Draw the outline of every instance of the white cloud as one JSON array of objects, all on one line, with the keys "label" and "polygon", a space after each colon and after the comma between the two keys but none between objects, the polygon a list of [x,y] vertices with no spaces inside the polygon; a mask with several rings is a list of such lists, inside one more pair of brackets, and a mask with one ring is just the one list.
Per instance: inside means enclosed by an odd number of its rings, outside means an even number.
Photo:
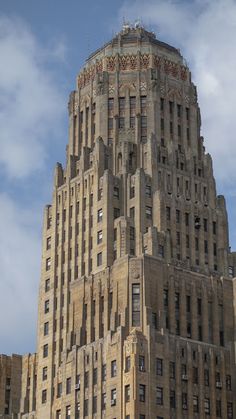
[{"label": "white cloud", "polygon": [[236,80],[235,76],[236,64],[236,48],[235,44],[236,34],[236,2],[232,0],[193,0],[188,2],[172,0],[153,0],[146,2],[138,1],[126,1],[120,11],[120,18],[124,16],[132,21],[136,17],[141,16],[143,22],[156,31],[157,37],[174,45],[181,48],[181,51],[189,63],[193,74],[193,79],[197,86],[203,124],[202,131],[208,151],[212,153],[216,177],[220,185],[235,193],[236,172],[235,168],[236,152],[236,129],[235,104]]},{"label": "white cloud", "polygon": [[0,290],[0,332],[0,351],[7,353],[12,351],[19,352],[25,352],[35,350],[35,343],[37,306],[36,304],[39,279],[41,246],[41,239],[37,227],[41,218],[41,214],[37,211],[32,211],[32,209],[25,209],[17,204],[5,194],[0,194],[0,207],[1,211],[0,224],[0,229],[1,233],[0,238]]},{"label": "white cloud", "polygon": [[60,132],[59,128],[65,107],[65,101],[53,77],[53,73],[49,69],[49,64],[55,64],[58,60],[63,61],[65,57],[65,44],[61,42],[55,43],[49,47],[40,45],[24,22],[18,19],[10,19],[0,16],[0,146],[0,163],[4,174],[11,178],[23,178],[44,167],[48,150],[53,140],[55,132]]}]

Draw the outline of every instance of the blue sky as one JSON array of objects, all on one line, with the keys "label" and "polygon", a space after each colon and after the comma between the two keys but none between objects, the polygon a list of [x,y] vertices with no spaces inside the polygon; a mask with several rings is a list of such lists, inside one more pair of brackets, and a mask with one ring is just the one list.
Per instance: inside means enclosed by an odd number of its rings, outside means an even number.
[{"label": "blue sky", "polygon": [[0,200],[0,353],[19,353],[34,352],[36,347],[37,299],[40,271],[42,214],[44,205],[51,200],[53,171],[56,161],[64,162],[67,139],[67,104],[69,92],[75,88],[76,76],[88,54],[109,40],[121,28],[123,17],[132,22],[140,17],[144,25],[157,33],[157,37],[180,48],[192,71],[194,81],[197,85],[206,147],[213,157],[218,193],[226,195],[230,226],[231,247],[236,249],[236,230],[234,221],[236,213],[235,163],[236,159],[236,140],[235,95],[236,87],[235,73],[236,63],[235,45],[236,33],[236,4],[234,0],[195,0],[191,1],[157,0],[146,0],[145,4],[140,0],[119,1],[60,1],[11,0],[0,3],[0,171],[1,179]]}]

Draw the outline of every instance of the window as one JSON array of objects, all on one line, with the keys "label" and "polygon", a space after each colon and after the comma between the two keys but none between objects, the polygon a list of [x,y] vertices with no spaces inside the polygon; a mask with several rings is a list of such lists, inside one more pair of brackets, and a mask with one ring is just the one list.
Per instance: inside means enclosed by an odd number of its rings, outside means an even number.
[{"label": "window", "polygon": [[171,408],[175,408],[176,407],[175,392],[174,390],[170,390],[170,406]]},{"label": "window", "polygon": [[178,292],[176,292],[175,295],[175,309],[178,310],[179,310],[180,296]]},{"label": "window", "polygon": [[187,393],[183,392],[185,393],[182,393],[182,408],[183,410],[187,410],[188,407],[187,402]]},{"label": "window", "polygon": [[204,251],[207,255],[208,251],[208,241],[206,240],[204,240]]},{"label": "window", "polygon": [[47,250],[51,249],[51,237],[48,237],[46,243],[46,248]]},{"label": "window", "polygon": [[171,211],[170,207],[166,207],[166,217],[167,221],[170,221],[171,217]]},{"label": "window", "polygon": [[145,385],[141,384],[139,384],[139,401],[144,402],[145,402]]},{"label": "window", "polygon": [[172,362],[172,360],[169,364],[169,372],[170,378],[175,379],[175,362]]},{"label": "window", "polygon": [[159,358],[156,358],[156,375],[162,376],[163,374],[163,360]]},{"label": "window", "polygon": [[138,284],[132,284],[132,325],[135,326],[140,326],[140,285]]},{"label": "window", "polygon": [[146,218],[148,219],[152,219],[152,207],[146,206]]},{"label": "window", "polygon": [[43,381],[47,380],[47,367],[43,367],[42,374],[42,379]]},{"label": "window", "polygon": [[49,300],[46,300],[44,304],[44,312],[45,314],[49,313]]},{"label": "window", "polygon": [[111,392],[111,406],[115,406],[116,404],[116,389],[112,389]]},{"label": "window", "polygon": [[130,210],[130,218],[134,219],[135,213],[135,207],[131,207]]},{"label": "window", "polygon": [[93,399],[93,406],[92,411],[93,409],[93,414],[97,413],[97,396],[94,396]]},{"label": "window", "polygon": [[118,218],[119,216],[120,218],[120,209],[118,208],[114,208],[114,219]]},{"label": "window", "polygon": [[206,369],[204,371],[204,382],[205,386],[209,386],[209,371],[210,370]]},{"label": "window", "polygon": [[108,110],[111,111],[113,110],[114,106],[114,98],[109,98],[108,101]]},{"label": "window", "polygon": [[[56,413],[56,419],[61,419],[61,410],[57,410]],[[78,418],[79,418],[79,417],[78,416]]]},{"label": "window", "polygon": [[106,381],[106,364],[103,364],[102,367],[102,381]]},{"label": "window", "polygon": [[102,395],[102,399],[101,404],[102,410],[105,410],[106,408],[106,393],[103,393]]},{"label": "window", "polygon": [[167,307],[168,307],[168,290],[166,289],[164,289],[164,306]]},{"label": "window", "polygon": [[98,244],[102,243],[103,235],[103,234],[102,230],[101,230],[97,232],[97,244]]},{"label": "window", "polygon": [[97,385],[97,368],[94,368],[93,371],[93,385]]},{"label": "window", "polygon": [[119,117],[119,128],[122,129],[125,127],[125,118],[123,117]]},{"label": "window", "polygon": [[206,415],[210,415],[210,400],[209,398],[205,398],[204,401],[204,410]]},{"label": "window", "polygon": [[47,336],[49,332],[49,322],[45,322],[47,323],[44,323],[44,336]]},{"label": "window", "polygon": [[144,372],[145,370],[145,357],[143,355],[139,355],[139,371]]},{"label": "window", "polygon": [[131,116],[133,117],[130,117],[130,128],[135,128],[135,117]]},{"label": "window", "polygon": [[67,377],[66,384],[66,394],[70,394],[71,392],[71,377],[69,377],[68,379]]},{"label": "window", "polygon": [[159,405],[163,405],[163,388],[161,387],[156,387],[156,404]]},{"label": "window", "polygon": [[216,232],[216,223],[214,220],[212,225],[213,233],[215,236]]},{"label": "window", "polygon": [[146,196],[151,197],[151,186],[150,185],[146,185],[145,191],[146,195]]},{"label": "window", "polygon": [[130,199],[132,199],[135,195],[135,188],[133,185],[130,189]]},{"label": "window", "polygon": [[42,392],[42,404],[45,404],[47,401],[47,391],[45,388]]},{"label": "window", "polygon": [[97,255],[97,266],[101,266],[102,264],[102,252],[99,252]]},{"label": "window", "polygon": [[191,311],[191,296],[187,295],[186,298],[186,310],[189,314]]},{"label": "window", "polygon": [[231,375],[226,375],[226,390],[231,391],[232,387],[231,380]]},{"label": "window", "polygon": [[47,258],[46,261],[46,271],[50,270],[51,264],[51,258]]},{"label": "window", "polygon": [[101,209],[99,209],[97,215],[97,221],[100,222],[102,221],[103,217],[103,210]]},{"label": "window", "polygon": [[220,417],[222,416],[221,401],[222,400],[216,400],[216,417]]},{"label": "window", "polygon": [[189,213],[185,213],[185,225],[188,226],[189,226]]},{"label": "window", "polygon": [[233,404],[232,402],[228,402],[227,405],[227,419],[233,419]]},{"label": "window", "polygon": [[119,199],[119,188],[115,186],[114,189],[114,193],[113,193],[115,198]]},{"label": "window", "polygon": [[131,360],[130,356],[127,356],[125,359],[125,372],[129,372],[130,370],[131,364]]},{"label": "window", "polygon": [[66,419],[70,419],[71,417],[71,406],[66,406]]},{"label": "window", "polygon": [[57,397],[60,398],[62,394],[62,383],[61,382],[57,384]]},{"label": "window", "polygon": [[108,130],[113,130],[113,119],[114,118],[110,117],[108,119]]},{"label": "window", "polygon": [[157,314],[153,312],[152,315],[152,327],[155,329],[159,328],[157,326]]},{"label": "window", "polygon": [[88,416],[89,410],[89,408],[88,399],[85,399],[84,402],[84,416]]},{"label": "window", "polygon": [[176,223],[180,223],[180,210],[177,209],[176,212]]},{"label": "window", "polygon": [[198,384],[198,368],[194,367],[193,368],[193,382],[194,384]]},{"label": "window", "polygon": [[111,377],[115,377],[117,374],[117,365],[116,360],[113,360],[111,363]]},{"label": "window", "polygon": [[43,356],[45,359],[48,355],[48,344],[45,344],[43,347]]},{"label": "window", "polygon": [[193,410],[196,414],[197,412],[198,414],[199,408],[198,396],[194,395],[193,398]]},{"label": "window", "polygon": [[45,292],[48,292],[50,289],[50,279],[46,279],[45,282]]},{"label": "window", "polygon": [[130,402],[130,385],[126,385],[125,388],[125,402]]}]

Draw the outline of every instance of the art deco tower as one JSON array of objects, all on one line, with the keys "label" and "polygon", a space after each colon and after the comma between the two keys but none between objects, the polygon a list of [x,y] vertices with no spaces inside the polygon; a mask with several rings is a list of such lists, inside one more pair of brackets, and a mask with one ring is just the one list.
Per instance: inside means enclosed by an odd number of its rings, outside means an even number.
[{"label": "art deco tower", "polygon": [[37,362],[29,357],[24,360],[22,384],[21,417],[42,419],[77,418],[141,419],[198,418],[234,418],[233,391],[236,395],[235,378],[233,283],[236,256],[229,253],[227,214],[223,196],[217,196],[210,155],[206,153],[200,131],[201,121],[196,89],[191,80],[191,74],[178,50],[156,39],[155,35],[140,27],[124,26],[123,30],[110,42],[90,56],[78,76],[76,90],[71,93],[69,101],[69,140],[65,169],[60,163],[56,166],[52,204],[47,206],[44,215],[42,268],[39,297]]}]

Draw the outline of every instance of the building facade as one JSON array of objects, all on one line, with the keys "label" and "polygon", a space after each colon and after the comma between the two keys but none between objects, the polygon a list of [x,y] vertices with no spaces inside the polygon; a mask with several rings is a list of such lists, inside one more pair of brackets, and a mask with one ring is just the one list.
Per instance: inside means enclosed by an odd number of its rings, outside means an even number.
[{"label": "building facade", "polygon": [[125,25],[117,36],[89,57],[77,79],[76,90],[71,93],[69,100],[69,139],[65,169],[58,163],[55,170],[52,204],[46,207],[44,215],[42,268],[39,297],[37,355],[24,356],[20,409],[19,418],[55,419],[70,418],[148,419],[219,418],[232,419],[236,417],[235,332],[235,315],[236,287],[234,277],[236,270],[236,255],[229,252],[227,212],[223,196],[217,196],[210,155],[206,153],[200,131],[201,121],[196,89],[191,80],[191,74],[178,50],[156,39],[155,35],[138,26],[132,27]]}]

